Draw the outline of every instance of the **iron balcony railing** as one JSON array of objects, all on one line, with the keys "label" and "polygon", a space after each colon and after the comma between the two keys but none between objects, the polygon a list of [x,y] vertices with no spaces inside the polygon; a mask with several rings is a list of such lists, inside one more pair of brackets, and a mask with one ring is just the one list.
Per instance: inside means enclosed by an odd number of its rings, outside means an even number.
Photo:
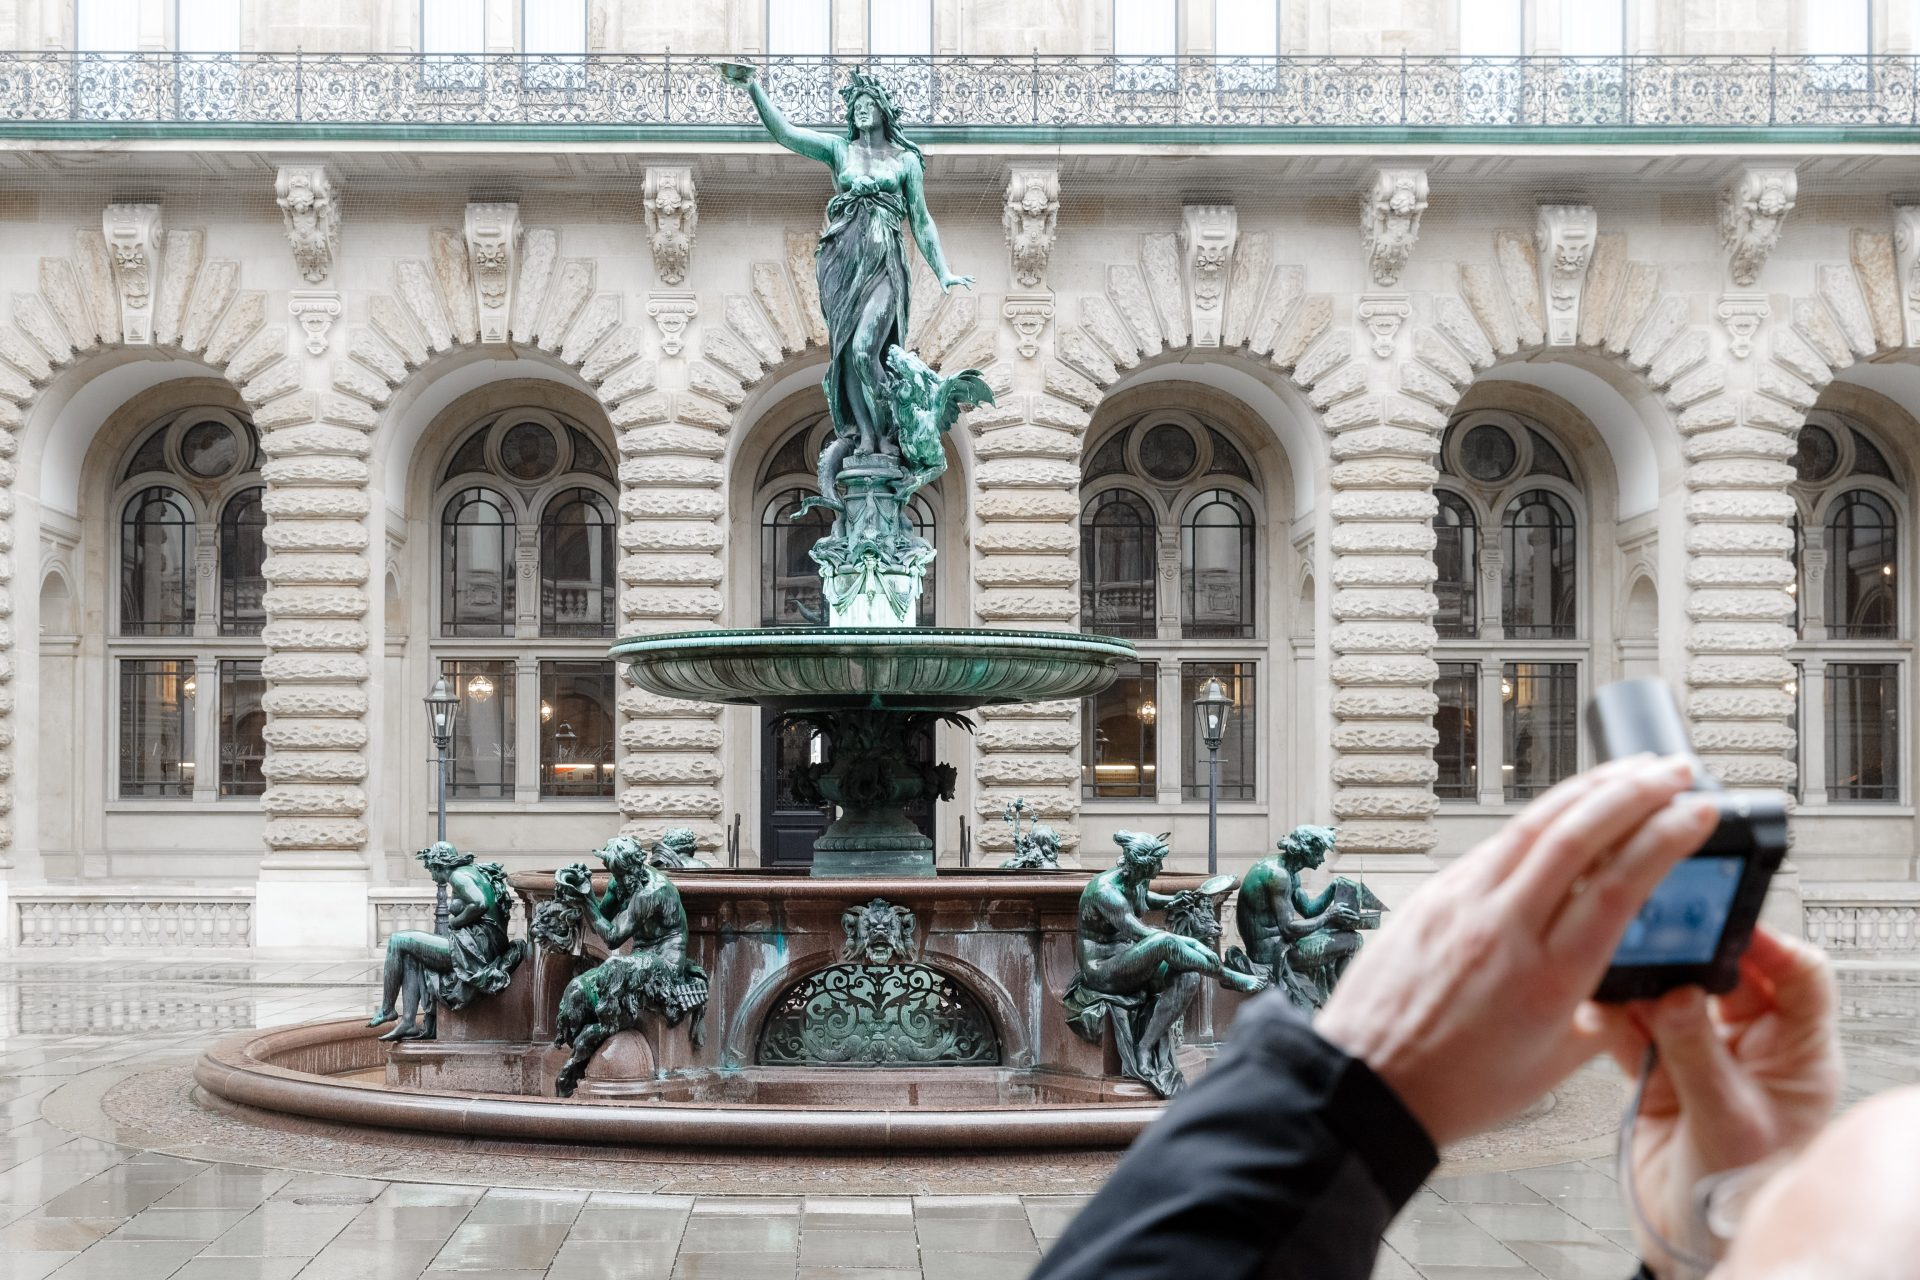
[{"label": "iron balcony railing", "polygon": [[[1454,129],[1492,126],[1558,129],[1738,129],[1899,127],[1920,124],[1920,59],[1908,56],[1344,57],[1137,57],[1032,54],[875,58],[754,58],[773,97],[801,123],[828,124],[842,114],[837,89],[857,66],[890,84],[910,125],[935,128],[1106,129]],[[743,127],[755,124],[747,98],[712,71],[713,54],[598,54],[581,56],[30,51],[0,53],[0,125]]]}]

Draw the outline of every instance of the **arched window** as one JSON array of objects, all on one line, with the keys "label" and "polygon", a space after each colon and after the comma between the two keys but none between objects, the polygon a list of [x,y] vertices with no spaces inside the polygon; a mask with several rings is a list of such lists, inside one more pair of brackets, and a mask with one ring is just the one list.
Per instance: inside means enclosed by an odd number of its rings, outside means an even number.
[{"label": "arched window", "polygon": [[1505,590],[1503,598],[1503,627],[1509,639],[1569,639],[1575,635],[1575,530],[1573,514],[1566,501],[1548,490],[1536,489],[1521,494],[1509,504],[1504,515],[1505,549]]},{"label": "arched window", "polygon": [[818,506],[801,513],[801,503],[813,491],[795,488],[779,494],[764,506],[761,521],[761,626],[825,626],[826,617],[818,567],[808,554],[813,545],[831,530],[832,512]]},{"label": "arched window", "polygon": [[1110,489],[1093,497],[1083,508],[1081,527],[1083,626],[1094,632],[1121,637],[1152,637],[1155,633],[1157,617],[1156,576],[1157,546],[1156,521],[1152,507],[1143,496],[1126,489]]},{"label": "arched window", "polygon": [[1857,488],[1840,495],[1830,506],[1826,526],[1827,571],[1826,624],[1830,639],[1891,639],[1898,634],[1897,519],[1892,503],[1876,492]]},{"label": "arched window", "polygon": [[181,493],[158,486],[142,490],[127,502],[122,515],[120,632],[124,635],[188,635],[193,632],[195,606],[191,561],[195,522],[192,507]]},{"label": "arched window", "polygon": [[512,635],[515,619],[514,577],[515,523],[513,509],[501,495],[479,487],[459,491],[445,506],[442,522],[442,635],[472,637]]},{"label": "arched window", "polygon": [[1254,515],[1249,503],[1231,490],[1217,489],[1202,494],[1189,505],[1181,528],[1182,578],[1182,633],[1188,639],[1248,638],[1255,634],[1254,551]]},{"label": "arched window", "polygon": [[614,521],[611,503],[594,489],[582,487],[562,491],[547,502],[540,529],[542,635],[612,636],[614,619]]},{"label": "arched window", "polygon": [[264,488],[258,486],[242,490],[229,499],[221,515],[220,533],[221,631],[223,635],[259,635],[265,623],[264,597],[266,586],[263,569],[267,549],[263,538],[266,522],[262,503]]},{"label": "arched window", "polygon": [[1434,520],[1437,608],[1434,625],[1440,638],[1472,638],[1478,635],[1477,591],[1478,531],[1476,514],[1463,496],[1441,488],[1435,494],[1439,506]]}]

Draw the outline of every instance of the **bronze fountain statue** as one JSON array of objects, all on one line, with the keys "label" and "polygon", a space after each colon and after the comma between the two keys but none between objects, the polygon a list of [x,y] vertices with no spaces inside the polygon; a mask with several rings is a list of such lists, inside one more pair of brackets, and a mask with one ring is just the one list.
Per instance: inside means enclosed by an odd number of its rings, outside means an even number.
[{"label": "bronze fountain statue", "polygon": [[1227,963],[1244,972],[1258,974],[1285,990],[1295,1005],[1308,1012],[1324,1006],[1334,986],[1363,941],[1360,931],[1378,927],[1384,905],[1364,884],[1336,875],[1319,894],[1308,894],[1301,878],[1303,871],[1319,868],[1335,846],[1335,828],[1302,824],[1276,843],[1277,853],[1253,865],[1241,885],[1236,919],[1245,949],[1231,949]]},{"label": "bronze fountain statue", "polygon": [[446,885],[453,902],[446,935],[414,930],[393,933],[387,940],[381,1005],[367,1026],[397,1023],[381,1040],[435,1039],[438,1002],[457,1010],[479,996],[497,994],[508,986],[513,971],[526,954],[526,943],[508,940],[507,931],[512,903],[503,866],[494,862],[476,864],[474,854],[461,852],[443,840],[415,853],[437,885]]}]

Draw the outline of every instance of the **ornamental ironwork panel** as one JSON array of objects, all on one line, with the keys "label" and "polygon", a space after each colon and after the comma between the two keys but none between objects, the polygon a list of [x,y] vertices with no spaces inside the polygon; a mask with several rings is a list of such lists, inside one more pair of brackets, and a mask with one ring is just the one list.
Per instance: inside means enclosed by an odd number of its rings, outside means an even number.
[{"label": "ornamental ironwork panel", "polygon": [[789,988],[774,1005],[761,1029],[756,1058],[759,1065],[850,1067],[999,1065],[1002,1051],[993,1024],[979,1000],[949,976],[918,962],[881,965],[837,963],[812,973]]},{"label": "ornamental ironwork panel", "polygon": [[[1920,124],[1920,58],[1911,55],[1777,56],[1461,57],[1457,56],[1153,57],[1036,54],[1031,56],[775,57],[755,60],[770,96],[797,124],[840,124],[840,90],[857,68],[886,80],[907,125],[924,129],[998,127],[1046,130],[1200,128],[1666,128],[1893,127]],[[751,105],[712,70],[722,55],[644,54],[521,55],[0,51],[0,124],[337,125],[555,127],[611,126],[744,127],[754,125]]]}]

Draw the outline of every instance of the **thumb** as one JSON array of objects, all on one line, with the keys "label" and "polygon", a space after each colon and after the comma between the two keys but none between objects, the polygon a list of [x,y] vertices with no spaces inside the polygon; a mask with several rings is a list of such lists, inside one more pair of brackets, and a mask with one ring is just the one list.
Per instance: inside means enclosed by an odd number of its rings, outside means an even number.
[{"label": "thumb", "polygon": [[1740,1068],[1710,1015],[1706,993],[1698,987],[1683,987],[1668,993],[1653,1006],[1645,1021],[1697,1149],[1710,1170],[1744,1165],[1770,1154],[1772,1146],[1763,1117],[1766,1112],[1752,1082]]}]

